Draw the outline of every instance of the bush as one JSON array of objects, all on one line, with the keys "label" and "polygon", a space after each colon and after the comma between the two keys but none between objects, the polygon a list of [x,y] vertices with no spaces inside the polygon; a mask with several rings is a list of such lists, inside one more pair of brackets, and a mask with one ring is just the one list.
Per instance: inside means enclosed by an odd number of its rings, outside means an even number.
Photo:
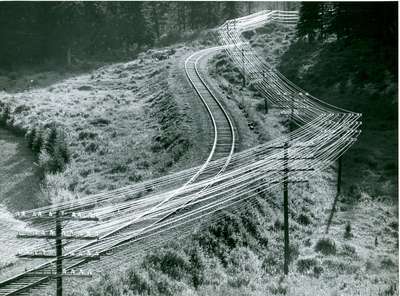
[{"label": "bush", "polygon": [[318,241],[315,246],[315,251],[319,252],[325,255],[331,255],[336,254],[336,245],[334,241],[328,238],[323,238],[319,240]]},{"label": "bush", "polygon": [[345,225],[345,230],[344,237],[345,239],[349,239],[354,236],[353,235],[351,232],[351,226],[350,222],[347,222],[346,227]]},{"label": "bush", "polygon": [[32,151],[33,149],[33,145],[36,135],[36,130],[34,127],[32,130],[28,131],[25,135],[25,137],[27,141],[28,149],[29,147]]},{"label": "bush", "polygon": [[312,223],[311,222],[311,221],[309,217],[304,214],[300,214],[298,218],[298,222],[303,225],[307,225],[306,226]]},{"label": "bush", "polygon": [[227,259],[228,263],[226,268],[231,276],[230,282],[230,286],[236,287],[247,286],[252,282],[256,281],[261,278],[262,272],[262,264],[256,254],[248,248],[240,247],[233,250],[232,251]]},{"label": "bush", "polygon": [[94,284],[90,286],[89,287],[87,291],[88,291],[88,296],[118,296],[123,295],[123,288],[121,282],[111,277],[109,273],[105,273],[101,278],[101,279]]},{"label": "bush", "polygon": [[342,248],[343,249],[341,253],[342,254],[345,256],[354,257],[358,256],[357,255],[356,249],[352,246],[347,244],[344,244]]},{"label": "bush", "polygon": [[289,258],[290,262],[292,262],[296,259],[297,259],[300,253],[299,250],[299,246],[296,244],[290,244],[289,249]]},{"label": "bush", "polygon": [[58,135],[57,129],[55,125],[53,124],[50,129],[45,146],[45,148],[48,154],[50,155],[54,155],[56,147],[56,142]]},{"label": "bush", "polygon": [[313,271],[315,277],[320,278],[318,277],[322,274],[323,270],[323,267],[319,266],[314,266]]},{"label": "bush", "polygon": [[297,264],[296,262],[297,267],[297,271],[301,273],[306,273],[316,266],[317,266],[318,262],[315,258],[304,258],[297,260]]},{"label": "bush", "polygon": [[35,133],[35,137],[33,138],[32,145],[32,150],[37,156],[39,155],[42,148],[44,144],[44,141],[42,133],[40,130],[37,130]]},{"label": "bush", "polygon": [[189,253],[190,261],[190,272],[192,279],[192,283],[195,288],[196,288],[203,284],[203,283],[205,279],[205,274],[206,264],[204,256],[199,246],[196,245],[196,246],[190,249],[188,253]]},{"label": "bush", "polygon": [[142,295],[149,295],[154,288],[152,283],[149,277],[147,272],[143,270],[129,269],[126,274],[126,276],[123,281],[125,282],[125,283],[129,288],[129,289],[135,293]]},{"label": "bush", "polygon": [[8,122],[9,118],[10,120],[10,115],[11,111],[10,110],[10,106],[7,104],[3,106],[2,107],[0,118],[0,126],[7,126]]},{"label": "bush", "polygon": [[174,279],[179,280],[183,279],[187,275],[191,269],[189,260],[186,255],[178,252],[177,250],[168,248],[169,249],[164,249],[158,252],[155,252],[149,255],[145,258],[143,263],[143,267],[150,268],[154,268]]}]

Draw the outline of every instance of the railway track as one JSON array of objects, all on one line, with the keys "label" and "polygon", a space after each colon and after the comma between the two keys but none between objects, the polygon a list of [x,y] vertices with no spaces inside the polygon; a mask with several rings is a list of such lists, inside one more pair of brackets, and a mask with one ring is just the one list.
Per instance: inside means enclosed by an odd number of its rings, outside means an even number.
[{"label": "railway track", "polygon": [[[216,51],[223,49],[223,47],[214,47],[196,52],[188,57],[185,62],[185,70],[186,76],[189,82],[202,102],[207,112],[212,123],[213,135],[213,141],[210,152],[207,159],[195,174],[187,181],[183,187],[197,180],[211,179],[219,175],[226,169],[230,162],[235,149],[236,138],[233,123],[225,109],[216,96],[211,90],[200,73],[200,61]],[[39,273],[55,272],[55,259],[37,267],[8,279],[0,283],[0,296],[25,295],[32,289],[43,287],[54,278],[46,276],[40,276]],[[106,254],[108,250],[129,240],[124,237],[124,230],[128,228],[132,229],[132,225],[125,225],[101,238],[103,241],[109,237],[113,237],[113,244],[105,248],[100,245],[97,251],[101,254]],[[63,259],[63,268],[68,271],[78,266],[81,266],[89,262],[87,260]],[[165,220],[174,215],[174,212],[171,213],[154,221],[152,220],[146,224],[141,224],[140,228],[145,229]],[[89,247],[96,249],[96,242],[92,242],[78,248],[74,251],[78,250],[83,251]],[[209,167],[209,163],[220,158],[224,158],[220,165]],[[212,181],[206,187],[212,186]]]},{"label": "railway track", "polygon": [[209,115],[213,125],[214,140],[209,159],[211,161],[226,157],[226,162],[220,167],[211,169],[206,169],[199,175],[199,179],[205,179],[216,175],[224,171],[229,164],[230,161],[234,152],[236,139],[235,131],[233,123],[229,116],[229,114],[207,84],[200,71],[201,64],[201,60],[205,59],[211,54],[224,48],[222,47],[212,47],[196,52],[187,58],[185,62],[185,70],[187,78],[203,103]]}]

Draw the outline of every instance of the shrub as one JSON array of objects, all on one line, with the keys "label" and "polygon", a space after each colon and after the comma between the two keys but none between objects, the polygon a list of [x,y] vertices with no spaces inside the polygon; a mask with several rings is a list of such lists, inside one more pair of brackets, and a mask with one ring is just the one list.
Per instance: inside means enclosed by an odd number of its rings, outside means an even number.
[{"label": "shrub", "polygon": [[378,295],[387,296],[394,296],[399,295],[398,284],[396,283],[392,283],[380,294]]},{"label": "shrub", "polygon": [[290,262],[292,262],[296,259],[297,259],[300,253],[299,252],[299,246],[296,244],[290,244],[289,249],[289,258]]},{"label": "shrub", "polygon": [[316,266],[317,266],[318,262],[315,258],[301,258],[303,259],[298,259],[296,263],[297,267],[297,271],[301,273],[305,273],[309,271]]},{"label": "shrub", "polygon": [[350,222],[347,222],[346,227],[345,225],[345,229],[344,238],[349,239],[354,235],[351,232],[351,226]]},{"label": "shrub", "polygon": [[25,111],[29,111],[30,109],[30,107],[25,105],[20,105],[16,107],[14,111],[15,114],[21,113]]},{"label": "shrub", "polygon": [[183,279],[187,275],[190,270],[190,263],[188,259],[185,255],[180,253],[177,250],[170,248],[159,251],[152,253],[145,258],[143,263],[143,267],[150,268],[154,268],[174,279],[179,280]]},{"label": "shrub", "polygon": [[283,222],[278,218],[277,218],[274,223],[274,230],[278,231],[283,229]]},{"label": "shrub", "polygon": [[252,36],[254,36],[255,32],[252,30],[248,31],[246,31],[242,33],[243,37],[246,39],[251,39]]},{"label": "shrub", "polygon": [[38,129],[35,133],[35,136],[32,143],[32,150],[36,155],[40,155],[39,154],[43,146],[44,142],[42,132],[39,130]]},{"label": "shrub", "polygon": [[310,218],[304,214],[300,214],[298,218],[298,222],[303,225],[307,225],[306,226],[310,224],[311,224]]},{"label": "shrub", "polygon": [[27,141],[28,148],[33,149],[33,145],[36,135],[36,130],[34,127],[32,130],[28,131],[25,135],[25,137]]},{"label": "shrub", "polygon": [[11,111],[10,110],[10,106],[6,104],[5,106],[2,106],[2,111],[0,117],[0,125],[3,126],[7,126],[8,122],[9,118],[10,120],[10,115]]},{"label": "shrub", "polygon": [[315,246],[315,251],[319,252],[325,255],[331,255],[336,254],[336,246],[334,241],[328,238],[323,238],[319,240],[318,241]]},{"label": "shrub", "polygon": [[151,292],[154,288],[151,281],[148,276],[147,272],[143,270],[138,271],[135,269],[129,269],[126,274],[126,276],[124,279],[125,284],[129,287],[129,289],[135,293],[142,295],[147,295],[151,293]]},{"label": "shrub", "polygon": [[123,288],[121,282],[111,277],[109,273],[105,273],[101,278],[101,279],[94,284],[90,286],[89,287],[87,291],[89,296],[116,296],[123,295]]},{"label": "shrub", "polygon": [[59,137],[57,140],[57,149],[65,164],[69,163],[69,162],[71,158],[71,154],[68,148],[65,138],[64,134],[61,132],[59,133]]},{"label": "shrub", "polygon": [[128,180],[134,182],[138,182],[142,181],[143,178],[142,175],[134,172],[128,177]]},{"label": "shrub", "polygon": [[92,153],[97,151],[98,149],[98,144],[94,143],[95,142],[91,142],[87,144],[85,148],[85,151],[89,153]]},{"label": "shrub", "polygon": [[351,257],[356,257],[357,255],[356,249],[352,246],[347,244],[344,244],[342,248],[343,249],[342,252],[343,255]]},{"label": "shrub", "polygon": [[318,277],[322,274],[323,270],[323,267],[321,266],[314,266],[313,271],[315,277],[320,278]]},{"label": "shrub", "polygon": [[380,265],[382,269],[387,269],[385,270],[389,269],[394,268],[398,265],[391,259],[392,258],[386,257],[381,260]]},{"label": "shrub", "polygon": [[224,217],[223,222],[216,224],[211,224],[205,232],[197,234],[196,239],[204,250],[215,255],[221,259],[224,259],[224,256],[231,250],[235,248],[235,247],[247,245],[251,239],[248,234],[242,222],[241,218],[237,215],[230,213],[223,213]]},{"label": "shrub", "polygon": [[58,133],[57,130],[56,126],[53,124],[50,129],[45,146],[45,148],[48,154],[50,155],[54,155],[56,147],[56,141],[58,136],[57,133]]},{"label": "shrub", "polygon": [[279,263],[277,257],[273,255],[267,255],[267,256],[264,260],[262,266],[263,270],[268,273],[273,273],[276,269],[276,267],[278,264]]},{"label": "shrub", "polygon": [[232,250],[227,259],[228,263],[226,268],[231,276],[230,285],[234,287],[248,286],[251,282],[255,281],[261,277],[262,264],[256,254],[248,248],[244,247],[239,247]]},{"label": "shrub", "polygon": [[102,125],[106,125],[110,124],[110,120],[105,118],[98,117],[98,118],[91,120],[90,123],[95,126]]}]

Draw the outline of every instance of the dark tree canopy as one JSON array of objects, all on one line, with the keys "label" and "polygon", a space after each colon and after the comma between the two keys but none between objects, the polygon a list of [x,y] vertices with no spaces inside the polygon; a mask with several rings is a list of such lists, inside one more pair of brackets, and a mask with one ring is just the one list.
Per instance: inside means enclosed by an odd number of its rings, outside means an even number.
[{"label": "dark tree canopy", "polygon": [[310,43],[317,37],[321,40],[334,36],[346,46],[357,44],[363,44],[364,48],[374,49],[376,58],[387,64],[390,68],[392,72],[396,72],[394,65],[397,64],[398,8],[398,2],[303,2],[300,11],[300,17],[297,28],[298,37],[306,37]]},{"label": "dark tree canopy", "polygon": [[323,4],[319,2],[303,2],[301,5],[299,22],[297,26],[298,34],[300,36],[308,36],[309,41],[313,41],[318,31],[321,31],[322,27],[322,12]]},{"label": "dark tree canopy", "polygon": [[10,68],[20,65],[38,64],[50,60],[56,60],[58,64],[69,64],[97,56],[104,57],[124,56],[128,57],[144,48],[155,45],[162,45],[169,42],[177,41],[184,31],[197,30],[214,27],[229,19],[264,9],[281,8],[294,9],[297,4],[288,2],[284,7],[279,6],[280,2],[259,2],[205,1],[155,2],[139,1],[123,2],[70,1],[66,2],[0,2],[0,68]]},{"label": "dark tree canopy", "polygon": [[359,39],[369,39],[378,40],[384,44],[394,44],[397,39],[397,2],[333,2],[329,3],[325,2],[302,2],[300,10],[300,18],[297,28],[299,37],[308,36],[310,41],[319,33],[323,38],[325,33],[336,35],[338,39],[344,39],[349,41]]}]

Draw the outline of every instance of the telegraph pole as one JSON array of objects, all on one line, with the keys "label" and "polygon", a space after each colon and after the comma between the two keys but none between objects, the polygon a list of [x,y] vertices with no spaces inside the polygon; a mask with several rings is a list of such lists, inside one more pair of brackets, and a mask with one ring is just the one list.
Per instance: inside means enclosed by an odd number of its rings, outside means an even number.
[{"label": "telegraph pole", "polygon": [[244,61],[245,59],[244,48],[241,49],[242,57],[242,87],[244,88],[246,85],[245,70],[245,61]]},{"label": "telegraph pole", "polygon": [[56,279],[56,296],[63,296],[63,277],[67,276],[80,277],[91,277],[91,273],[76,273],[72,270],[63,269],[63,260],[68,259],[82,259],[82,262],[89,260],[98,260],[100,255],[87,253],[63,255],[63,239],[92,240],[98,239],[98,236],[90,235],[75,234],[71,232],[65,233],[63,231],[62,222],[65,220],[98,221],[99,219],[93,216],[87,216],[77,215],[74,213],[69,213],[65,214],[63,211],[57,210],[54,216],[50,211],[47,215],[42,215],[42,212],[33,213],[31,217],[28,217],[24,214],[18,213],[17,217],[24,219],[25,218],[30,218],[40,220],[55,220],[55,232],[51,231],[45,231],[29,233],[18,233],[16,238],[29,239],[33,238],[50,239],[55,239],[55,255],[41,251],[41,250],[26,254],[17,254],[17,257],[24,258],[39,258],[54,259],[53,264],[55,261],[55,271],[46,269],[39,269],[28,273],[33,276],[42,276]]},{"label": "telegraph pole", "polygon": [[[312,144],[310,145],[297,145],[295,144],[289,145],[289,140],[282,145],[276,146],[270,146],[269,149],[283,149],[283,157],[276,158],[277,161],[283,160],[283,169],[266,169],[265,172],[281,172],[282,174],[283,181],[273,181],[269,184],[279,184],[283,183],[283,200],[284,222],[284,274],[288,275],[289,271],[290,259],[290,250],[289,227],[289,184],[306,183],[309,181],[307,179],[293,178],[289,179],[289,172],[309,172],[314,171],[314,169],[306,166],[293,168],[290,167],[290,161],[302,161],[313,160],[315,159],[314,155],[296,157],[298,156],[290,156],[289,151],[290,153],[289,147],[294,149],[299,148],[311,148],[316,146]],[[264,181],[268,181],[266,178]],[[308,163],[304,163],[305,165]]]},{"label": "telegraph pole", "polygon": [[288,206],[288,144],[287,141],[284,145],[284,159],[283,157],[284,165],[284,180],[283,184],[284,198],[283,205],[284,203],[284,274],[287,275],[289,271],[289,262],[290,258],[289,249],[289,227]]},{"label": "telegraph pole", "polygon": [[56,266],[56,274],[58,275],[56,278],[56,294],[57,296],[61,296],[63,295],[62,280],[62,275],[61,277],[62,271],[62,226],[61,222],[60,211],[57,211],[56,214]]},{"label": "telegraph pole", "polygon": [[337,183],[337,196],[339,196],[341,192],[341,185],[342,169],[342,156],[340,156],[338,160],[338,166]]}]

